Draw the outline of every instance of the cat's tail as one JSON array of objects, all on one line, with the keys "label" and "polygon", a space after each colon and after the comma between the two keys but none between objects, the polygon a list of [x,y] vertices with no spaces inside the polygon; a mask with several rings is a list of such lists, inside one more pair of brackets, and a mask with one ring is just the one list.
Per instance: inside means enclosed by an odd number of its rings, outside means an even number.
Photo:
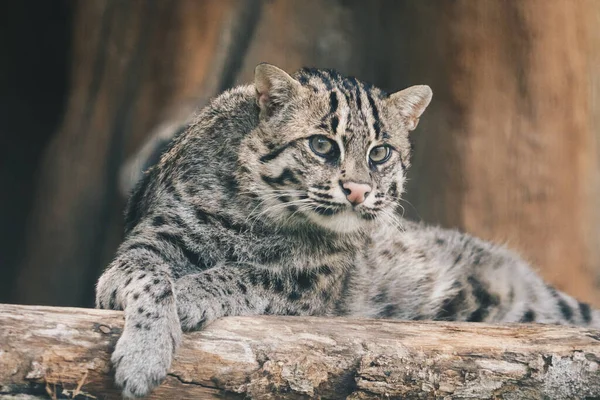
[{"label": "cat's tail", "polygon": [[591,309],[591,314],[589,327],[600,330],[600,310],[598,309]]},{"label": "cat's tail", "polygon": [[600,329],[600,310],[594,308],[588,303],[579,301],[563,292],[557,290],[550,286],[547,287],[554,301],[556,312],[564,323],[577,325],[596,329]]}]

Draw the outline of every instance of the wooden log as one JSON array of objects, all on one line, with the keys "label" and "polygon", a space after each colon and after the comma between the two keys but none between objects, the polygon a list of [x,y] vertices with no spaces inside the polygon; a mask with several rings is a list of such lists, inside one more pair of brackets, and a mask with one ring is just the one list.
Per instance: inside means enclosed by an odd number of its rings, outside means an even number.
[{"label": "wooden log", "polygon": [[[490,325],[461,323],[419,322],[259,316],[255,317],[232,317],[219,320],[203,331],[186,334],[167,379],[149,398],[157,399],[242,398],[279,399],[318,398],[335,399],[407,398],[552,399],[582,398],[600,396],[600,331],[580,328],[548,325]],[[0,396],[49,396],[55,398],[120,398],[119,390],[113,386],[109,357],[123,326],[122,312],[104,310],[10,305],[0,305]]]}]

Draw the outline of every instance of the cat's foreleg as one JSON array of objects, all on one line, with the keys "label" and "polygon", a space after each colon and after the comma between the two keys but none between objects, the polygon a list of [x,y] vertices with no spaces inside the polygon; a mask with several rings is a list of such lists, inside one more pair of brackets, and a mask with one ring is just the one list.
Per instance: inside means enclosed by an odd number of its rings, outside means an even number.
[{"label": "cat's foreleg", "polygon": [[124,254],[116,259],[102,276],[97,285],[97,306],[101,308],[123,309],[125,314],[125,323],[123,332],[117,343],[111,359],[115,372],[115,382],[122,388],[124,397],[139,397],[147,394],[165,378],[172,361],[173,355],[180,341],[181,329],[176,307],[173,285],[168,266],[159,256],[150,252],[140,251]]}]

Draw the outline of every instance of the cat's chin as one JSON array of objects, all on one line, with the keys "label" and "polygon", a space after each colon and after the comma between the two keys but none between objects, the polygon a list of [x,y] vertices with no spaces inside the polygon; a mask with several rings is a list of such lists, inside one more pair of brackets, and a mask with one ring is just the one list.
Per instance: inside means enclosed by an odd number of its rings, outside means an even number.
[{"label": "cat's chin", "polygon": [[361,218],[353,210],[346,210],[334,215],[326,216],[315,213],[308,213],[307,215],[311,222],[319,226],[338,233],[352,233],[357,231],[366,226],[368,222]]}]

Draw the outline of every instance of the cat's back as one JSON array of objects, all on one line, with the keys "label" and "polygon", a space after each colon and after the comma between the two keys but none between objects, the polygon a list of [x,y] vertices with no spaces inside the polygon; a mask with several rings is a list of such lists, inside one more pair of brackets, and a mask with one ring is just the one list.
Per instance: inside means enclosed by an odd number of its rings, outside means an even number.
[{"label": "cat's back", "polygon": [[455,229],[448,229],[437,226],[405,220],[399,220],[397,224],[391,224],[375,231],[371,234],[372,247],[371,256],[381,258],[394,258],[400,265],[413,264],[434,264],[441,265],[445,269],[459,271],[483,264],[502,262],[504,263],[517,262],[517,256],[502,246],[490,243]]},{"label": "cat's back", "polygon": [[155,209],[170,209],[175,213],[185,205],[194,204],[210,211],[221,209],[237,194],[237,184],[234,174],[239,162],[238,149],[243,138],[258,126],[258,109],[255,99],[254,86],[246,85],[228,90],[212,100],[207,106],[197,112],[187,127],[172,139],[157,164],[147,171],[131,193],[126,212],[126,232],[130,231],[145,215],[152,214]]}]

